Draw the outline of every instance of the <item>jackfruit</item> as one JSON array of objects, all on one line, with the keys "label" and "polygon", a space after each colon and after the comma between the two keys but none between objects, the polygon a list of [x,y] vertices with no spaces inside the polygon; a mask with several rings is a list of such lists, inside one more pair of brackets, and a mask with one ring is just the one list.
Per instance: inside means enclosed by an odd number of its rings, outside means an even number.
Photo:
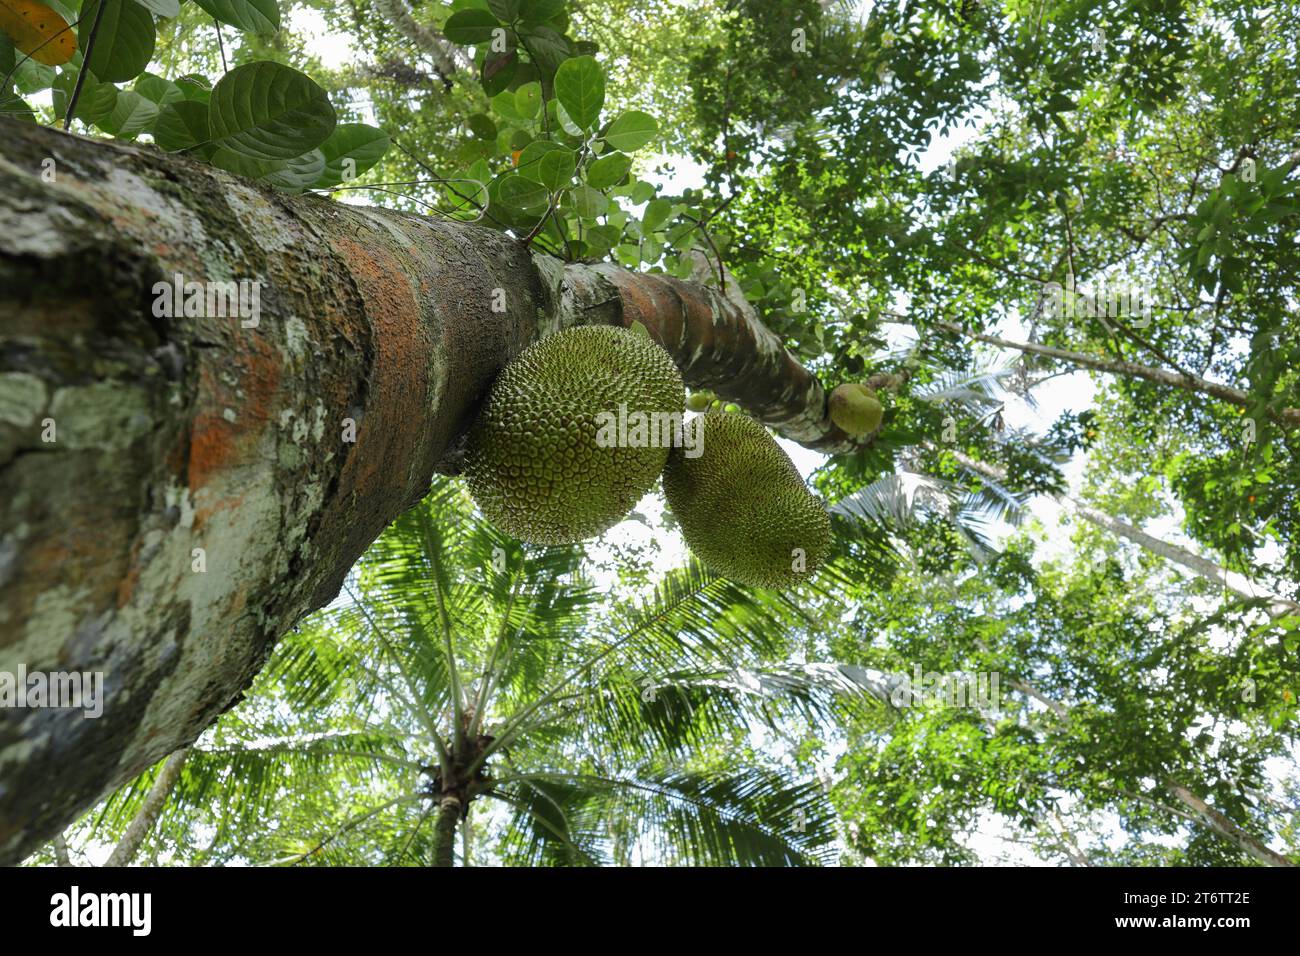
[{"label": "jackfruit", "polygon": [[825,558],[831,546],[830,519],[817,497],[810,493],[789,457],[760,423],[743,414],[710,412],[696,420],[695,425],[702,428],[702,453],[696,458],[687,457],[683,448],[673,448],[663,478],[664,493],[691,550],[711,570],[740,584],[781,589],[808,580]]},{"label": "jackfruit", "polygon": [[692,411],[698,412],[702,412],[708,409],[714,400],[713,393],[708,391],[697,391],[691,393],[686,400],[686,408]]},{"label": "jackfruit", "polygon": [[669,354],[646,336],[613,326],[583,326],[552,334],[529,346],[497,376],[468,435],[464,472],[470,493],[487,519],[498,528],[524,541],[539,544],[568,544],[598,535],[625,517],[655,482],[666,462],[672,433],[662,425],[673,413],[681,423],[685,392],[683,381]]},{"label": "jackfruit", "polygon": [[880,426],[883,416],[883,407],[872,389],[864,385],[849,383],[838,385],[832,392],[829,401],[829,412],[832,422],[847,434],[854,437],[864,436],[873,433]]}]

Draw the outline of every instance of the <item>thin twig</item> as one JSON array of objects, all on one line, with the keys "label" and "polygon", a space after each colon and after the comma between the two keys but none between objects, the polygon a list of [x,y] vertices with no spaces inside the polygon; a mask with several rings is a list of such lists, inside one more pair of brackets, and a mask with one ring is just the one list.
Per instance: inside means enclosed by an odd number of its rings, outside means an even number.
[{"label": "thin twig", "polygon": [[69,101],[63,124],[63,128],[65,132],[69,130],[76,104],[82,90],[103,13],[106,0],[100,0],[96,8],[96,13],[87,42],[82,61],[74,88]]}]

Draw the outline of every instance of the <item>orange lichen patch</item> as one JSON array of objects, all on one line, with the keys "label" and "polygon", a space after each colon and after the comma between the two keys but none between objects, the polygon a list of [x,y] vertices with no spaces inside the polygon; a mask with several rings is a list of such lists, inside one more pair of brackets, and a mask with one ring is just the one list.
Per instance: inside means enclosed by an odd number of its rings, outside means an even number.
[{"label": "orange lichen patch", "polygon": [[210,477],[221,470],[233,458],[235,446],[233,426],[218,413],[214,414],[210,409],[196,414],[192,427],[187,482],[191,490],[197,490],[207,484]]},{"label": "orange lichen patch", "polygon": [[420,411],[428,393],[431,345],[421,319],[419,304],[400,260],[381,244],[363,245],[345,236],[334,240],[335,251],[342,257],[366,305],[365,317],[352,320],[371,322],[373,356],[365,415],[343,467],[339,485],[339,495],[375,496],[376,502],[404,493],[411,464],[415,459],[426,417]]},{"label": "orange lichen patch", "polygon": [[238,408],[237,430],[242,433],[249,431],[261,423],[274,420],[278,414],[275,403],[283,370],[281,357],[264,333],[252,333],[247,336],[249,347],[238,358],[241,371],[240,382],[243,395]]},{"label": "orange lichen patch", "polygon": [[[197,409],[191,428],[187,483],[193,493],[204,487],[217,472],[242,464],[255,449],[264,431],[276,418],[275,404],[282,374],[282,359],[264,335],[251,330],[238,339],[244,347],[232,358],[237,384],[233,388],[219,378],[217,369],[205,362],[200,369]],[[233,414],[233,422],[227,418],[227,409]]]}]

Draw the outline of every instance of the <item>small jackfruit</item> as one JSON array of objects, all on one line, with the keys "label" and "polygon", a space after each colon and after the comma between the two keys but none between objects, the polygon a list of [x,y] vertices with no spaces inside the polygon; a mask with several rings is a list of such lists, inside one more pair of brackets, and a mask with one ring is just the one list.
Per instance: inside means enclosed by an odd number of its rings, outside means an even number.
[{"label": "small jackfruit", "polygon": [[714,400],[713,393],[706,391],[697,391],[691,393],[686,400],[686,408],[695,412],[702,412],[708,409]]},{"label": "small jackfruit", "polygon": [[832,391],[829,401],[829,412],[832,422],[847,434],[854,437],[871,434],[880,426],[883,416],[883,407],[873,390],[867,386],[853,383],[845,383],[838,386]]},{"label": "small jackfruit", "polygon": [[664,492],[689,547],[706,566],[716,573],[742,584],[775,588],[792,586],[808,579],[827,556],[831,543],[830,519],[819,501],[806,487],[790,458],[761,424],[747,415],[710,412],[695,421],[703,430],[701,455],[687,458],[684,448],[673,448],[664,473]]},{"label": "small jackfruit", "polygon": [[464,472],[471,495],[489,522],[523,541],[540,544],[572,543],[600,534],[627,515],[643,495],[651,489],[666,463],[670,441],[664,439],[663,421],[674,413],[679,423],[684,409],[684,383],[669,354],[647,337],[613,326],[582,326],[552,334],[529,346],[497,376],[468,435]]}]

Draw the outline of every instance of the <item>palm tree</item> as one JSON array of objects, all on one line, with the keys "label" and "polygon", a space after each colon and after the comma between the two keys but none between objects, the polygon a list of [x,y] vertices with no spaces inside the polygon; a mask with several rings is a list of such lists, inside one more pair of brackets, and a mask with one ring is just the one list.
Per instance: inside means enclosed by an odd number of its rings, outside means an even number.
[{"label": "palm tree", "polygon": [[[644,601],[613,600],[584,574],[583,554],[576,548],[526,549],[478,518],[458,483],[440,481],[422,504],[399,518],[354,568],[338,599],[283,640],[244,703],[192,749],[161,816],[155,843],[171,844],[186,862],[237,860],[289,863],[454,863],[459,831],[462,863],[471,861],[474,839],[492,861],[545,865],[683,861],[698,864],[807,865],[827,862],[835,855],[833,818],[822,788],[757,753],[750,740],[827,719],[880,693],[856,668],[789,659],[814,614],[851,562],[854,575],[881,573],[885,554],[873,536],[848,534],[843,556],[822,574],[823,589],[798,595],[747,591],[692,564],[668,575]],[[147,775],[109,801],[96,822],[113,832],[138,813],[152,782]],[[481,806],[487,829],[470,825]]]}]

